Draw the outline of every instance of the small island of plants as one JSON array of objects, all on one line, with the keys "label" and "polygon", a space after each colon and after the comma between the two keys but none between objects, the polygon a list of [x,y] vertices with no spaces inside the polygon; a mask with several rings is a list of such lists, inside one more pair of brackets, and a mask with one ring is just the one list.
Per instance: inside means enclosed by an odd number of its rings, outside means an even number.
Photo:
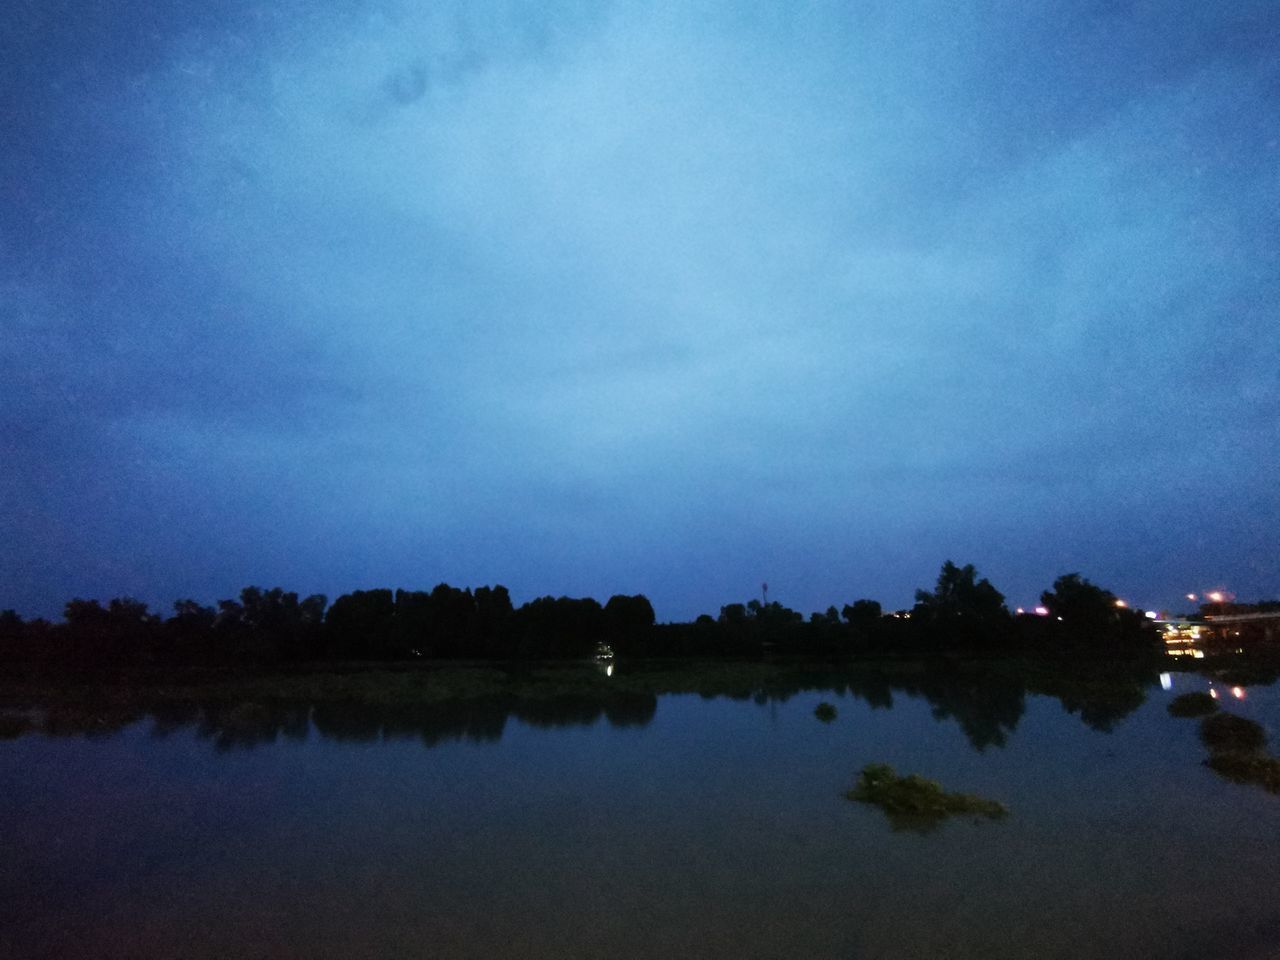
[{"label": "small island of plants", "polygon": [[887,816],[893,829],[929,832],[950,816],[967,816],[973,819],[1000,819],[1008,814],[1007,808],[997,801],[970,794],[945,792],[939,783],[914,774],[899,777],[893,768],[886,764],[869,764],[862,769],[856,787],[846,794],[847,799],[879,807]]}]

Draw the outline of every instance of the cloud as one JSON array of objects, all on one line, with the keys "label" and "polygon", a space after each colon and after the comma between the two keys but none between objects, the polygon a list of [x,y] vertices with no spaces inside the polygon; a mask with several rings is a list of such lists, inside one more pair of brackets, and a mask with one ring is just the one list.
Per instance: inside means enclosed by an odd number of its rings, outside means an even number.
[{"label": "cloud", "polygon": [[[1070,567],[1122,578],[1146,552],[1187,550],[1179,519],[1211,490],[1233,490],[1260,510],[1275,502],[1249,468],[1275,448],[1276,348],[1261,336],[1276,320],[1274,69],[1249,37],[1266,9],[1188,10],[1189,22],[1079,7],[1001,12],[944,4],[745,9],[735,4],[523,7],[370,4],[351,17],[298,14],[207,26],[174,39],[159,64],[121,75],[106,106],[61,108],[72,130],[119,129],[130,160],[94,170],[94,208],[63,256],[5,261],[15,337],[2,355],[21,501],[45,500],[23,527],[28,559],[58,550],[43,532],[85,513],[84,491],[102,487],[103,552],[120,517],[151,531],[134,582],[167,596],[262,575],[331,592],[371,582],[504,581],[527,593],[649,590],[665,616],[692,615],[763,579],[789,584],[795,604],[822,607],[854,590],[900,603],[949,551],[1023,592]],[[198,530],[181,536],[118,505],[145,487],[166,517],[188,514]],[[87,481],[117,447],[131,450],[130,469]],[[118,589],[68,561],[62,580]],[[182,557],[204,537],[214,556],[197,564]],[[1236,524],[1218,508],[1205,523]],[[62,477],[48,463],[80,465]]]}]

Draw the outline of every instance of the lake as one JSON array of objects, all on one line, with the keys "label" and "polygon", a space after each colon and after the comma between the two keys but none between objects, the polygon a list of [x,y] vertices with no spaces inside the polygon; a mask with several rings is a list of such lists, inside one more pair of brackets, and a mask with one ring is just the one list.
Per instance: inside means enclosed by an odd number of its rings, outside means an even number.
[{"label": "lake", "polygon": [[[926,667],[747,673],[731,681],[668,676],[622,663],[587,694],[419,702],[168,702],[112,709],[26,704],[10,711],[0,751],[1,957],[442,957],[1189,958],[1276,956],[1280,942],[1280,795],[1224,780],[1207,767],[1196,720],[1171,718],[1166,705],[1179,692],[1214,689],[1225,709],[1262,723],[1275,742],[1280,701],[1275,685],[1231,685],[1188,673],[1098,671],[1065,684],[1043,669],[1030,681],[1010,669]],[[881,810],[845,798],[863,766],[875,761],[1003,802],[1010,815],[995,821],[948,820],[929,830],[895,829]],[[839,716],[824,724],[813,713],[820,701],[834,705]]]}]

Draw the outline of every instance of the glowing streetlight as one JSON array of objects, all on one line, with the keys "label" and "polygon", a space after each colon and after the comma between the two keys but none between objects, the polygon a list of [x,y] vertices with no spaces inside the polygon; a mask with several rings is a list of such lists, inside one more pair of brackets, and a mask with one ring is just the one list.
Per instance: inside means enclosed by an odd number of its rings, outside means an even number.
[{"label": "glowing streetlight", "polygon": [[1195,601],[1197,598],[1197,594],[1193,593],[1186,594],[1186,598],[1191,601]]},{"label": "glowing streetlight", "polygon": [[1214,603],[1221,603],[1224,599],[1223,593],[1219,591],[1212,591],[1207,594],[1207,599]]},{"label": "glowing streetlight", "polygon": [[1118,608],[1126,608],[1127,604],[1125,600],[1121,599],[1115,599],[1115,606]]}]

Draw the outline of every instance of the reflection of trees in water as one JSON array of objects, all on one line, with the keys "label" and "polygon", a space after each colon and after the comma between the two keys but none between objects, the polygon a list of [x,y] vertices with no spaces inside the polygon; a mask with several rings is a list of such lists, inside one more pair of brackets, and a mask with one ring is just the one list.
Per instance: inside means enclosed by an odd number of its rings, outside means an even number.
[{"label": "reflection of trees in water", "polygon": [[294,699],[205,702],[75,702],[4,711],[0,735],[14,737],[26,734],[108,736],[146,717],[156,738],[189,728],[221,750],[250,748],[260,744],[303,739],[311,733],[345,743],[414,738],[427,746],[454,741],[481,743],[499,741],[511,717],[538,729],[606,723],[619,728],[644,726],[654,718],[659,694],[696,693],[708,699],[723,697],[765,705],[782,703],[801,693],[852,696],[877,709],[893,708],[895,691],[926,700],[938,722],[954,720],[975,750],[1005,746],[1023,716],[1028,692],[1053,697],[1093,730],[1110,731],[1145,701],[1146,689],[1156,682],[1156,669],[1107,663],[997,663],[904,661],[852,666],[802,664],[705,664],[645,670],[643,665],[598,687],[581,683],[574,673],[517,679],[511,692],[414,701],[377,701],[400,687],[370,684],[370,699]]},{"label": "reflection of trees in water", "polygon": [[236,705],[221,704],[206,706],[201,712],[196,724],[197,733],[200,737],[213,740],[217,749],[223,751],[238,748],[249,748],[265,743],[273,743],[282,737],[291,740],[305,739],[308,733],[310,708],[300,704],[279,704],[241,703]]},{"label": "reflection of trees in water", "polygon": [[[479,743],[499,741],[510,717],[539,728],[592,725],[603,718],[612,727],[630,727],[647,725],[656,712],[657,700],[653,694],[626,694],[595,700],[583,697],[558,697],[546,699],[470,699],[423,703],[384,704],[353,701],[324,701],[316,703],[164,703],[120,717],[113,731],[149,714],[154,736],[163,737],[182,729],[193,728],[199,737],[212,741],[218,750],[244,749],[285,739],[302,740],[313,730],[323,738],[343,742],[365,742],[418,739],[427,747],[451,741]],[[100,719],[87,723],[84,711],[58,714],[46,732],[67,735],[105,729]]]},{"label": "reflection of trees in water", "polygon": [[991,746],[1004,747],[1010,734],[1014,732],[1025,710],[1026,687],[1017,681],[1002,677],[984,679],[963,676],[954,678],[932,678],[922,686],[921,693],[930,702],[935,720],[955,719],[972,747],[980,752]]},{"label": "reflection of trees in water", "polygon": [[315,730],[325,738],[348,742],[363,742],[418,739],[427,747],[450,741],[463,741],[475,743],[496,742],[503,733],[509,712],[503,705],[486,701],[460,700],[436,703],[376,704],[353,702],[336,702],[316,704],[312,717]]},{"label": "reflection of trees in water", "polygon": [[1029,681],[1029,688],[1032,692],[1058,699],[1068,713],[1079,716],[1082,722],[1097,732],[1109,733],[1146,701],[1146,690],[1159,682],[1156,672],[1139,664],[1120,662],[1101,664],[1083,660],[1074,670],[1038,674]]}]

